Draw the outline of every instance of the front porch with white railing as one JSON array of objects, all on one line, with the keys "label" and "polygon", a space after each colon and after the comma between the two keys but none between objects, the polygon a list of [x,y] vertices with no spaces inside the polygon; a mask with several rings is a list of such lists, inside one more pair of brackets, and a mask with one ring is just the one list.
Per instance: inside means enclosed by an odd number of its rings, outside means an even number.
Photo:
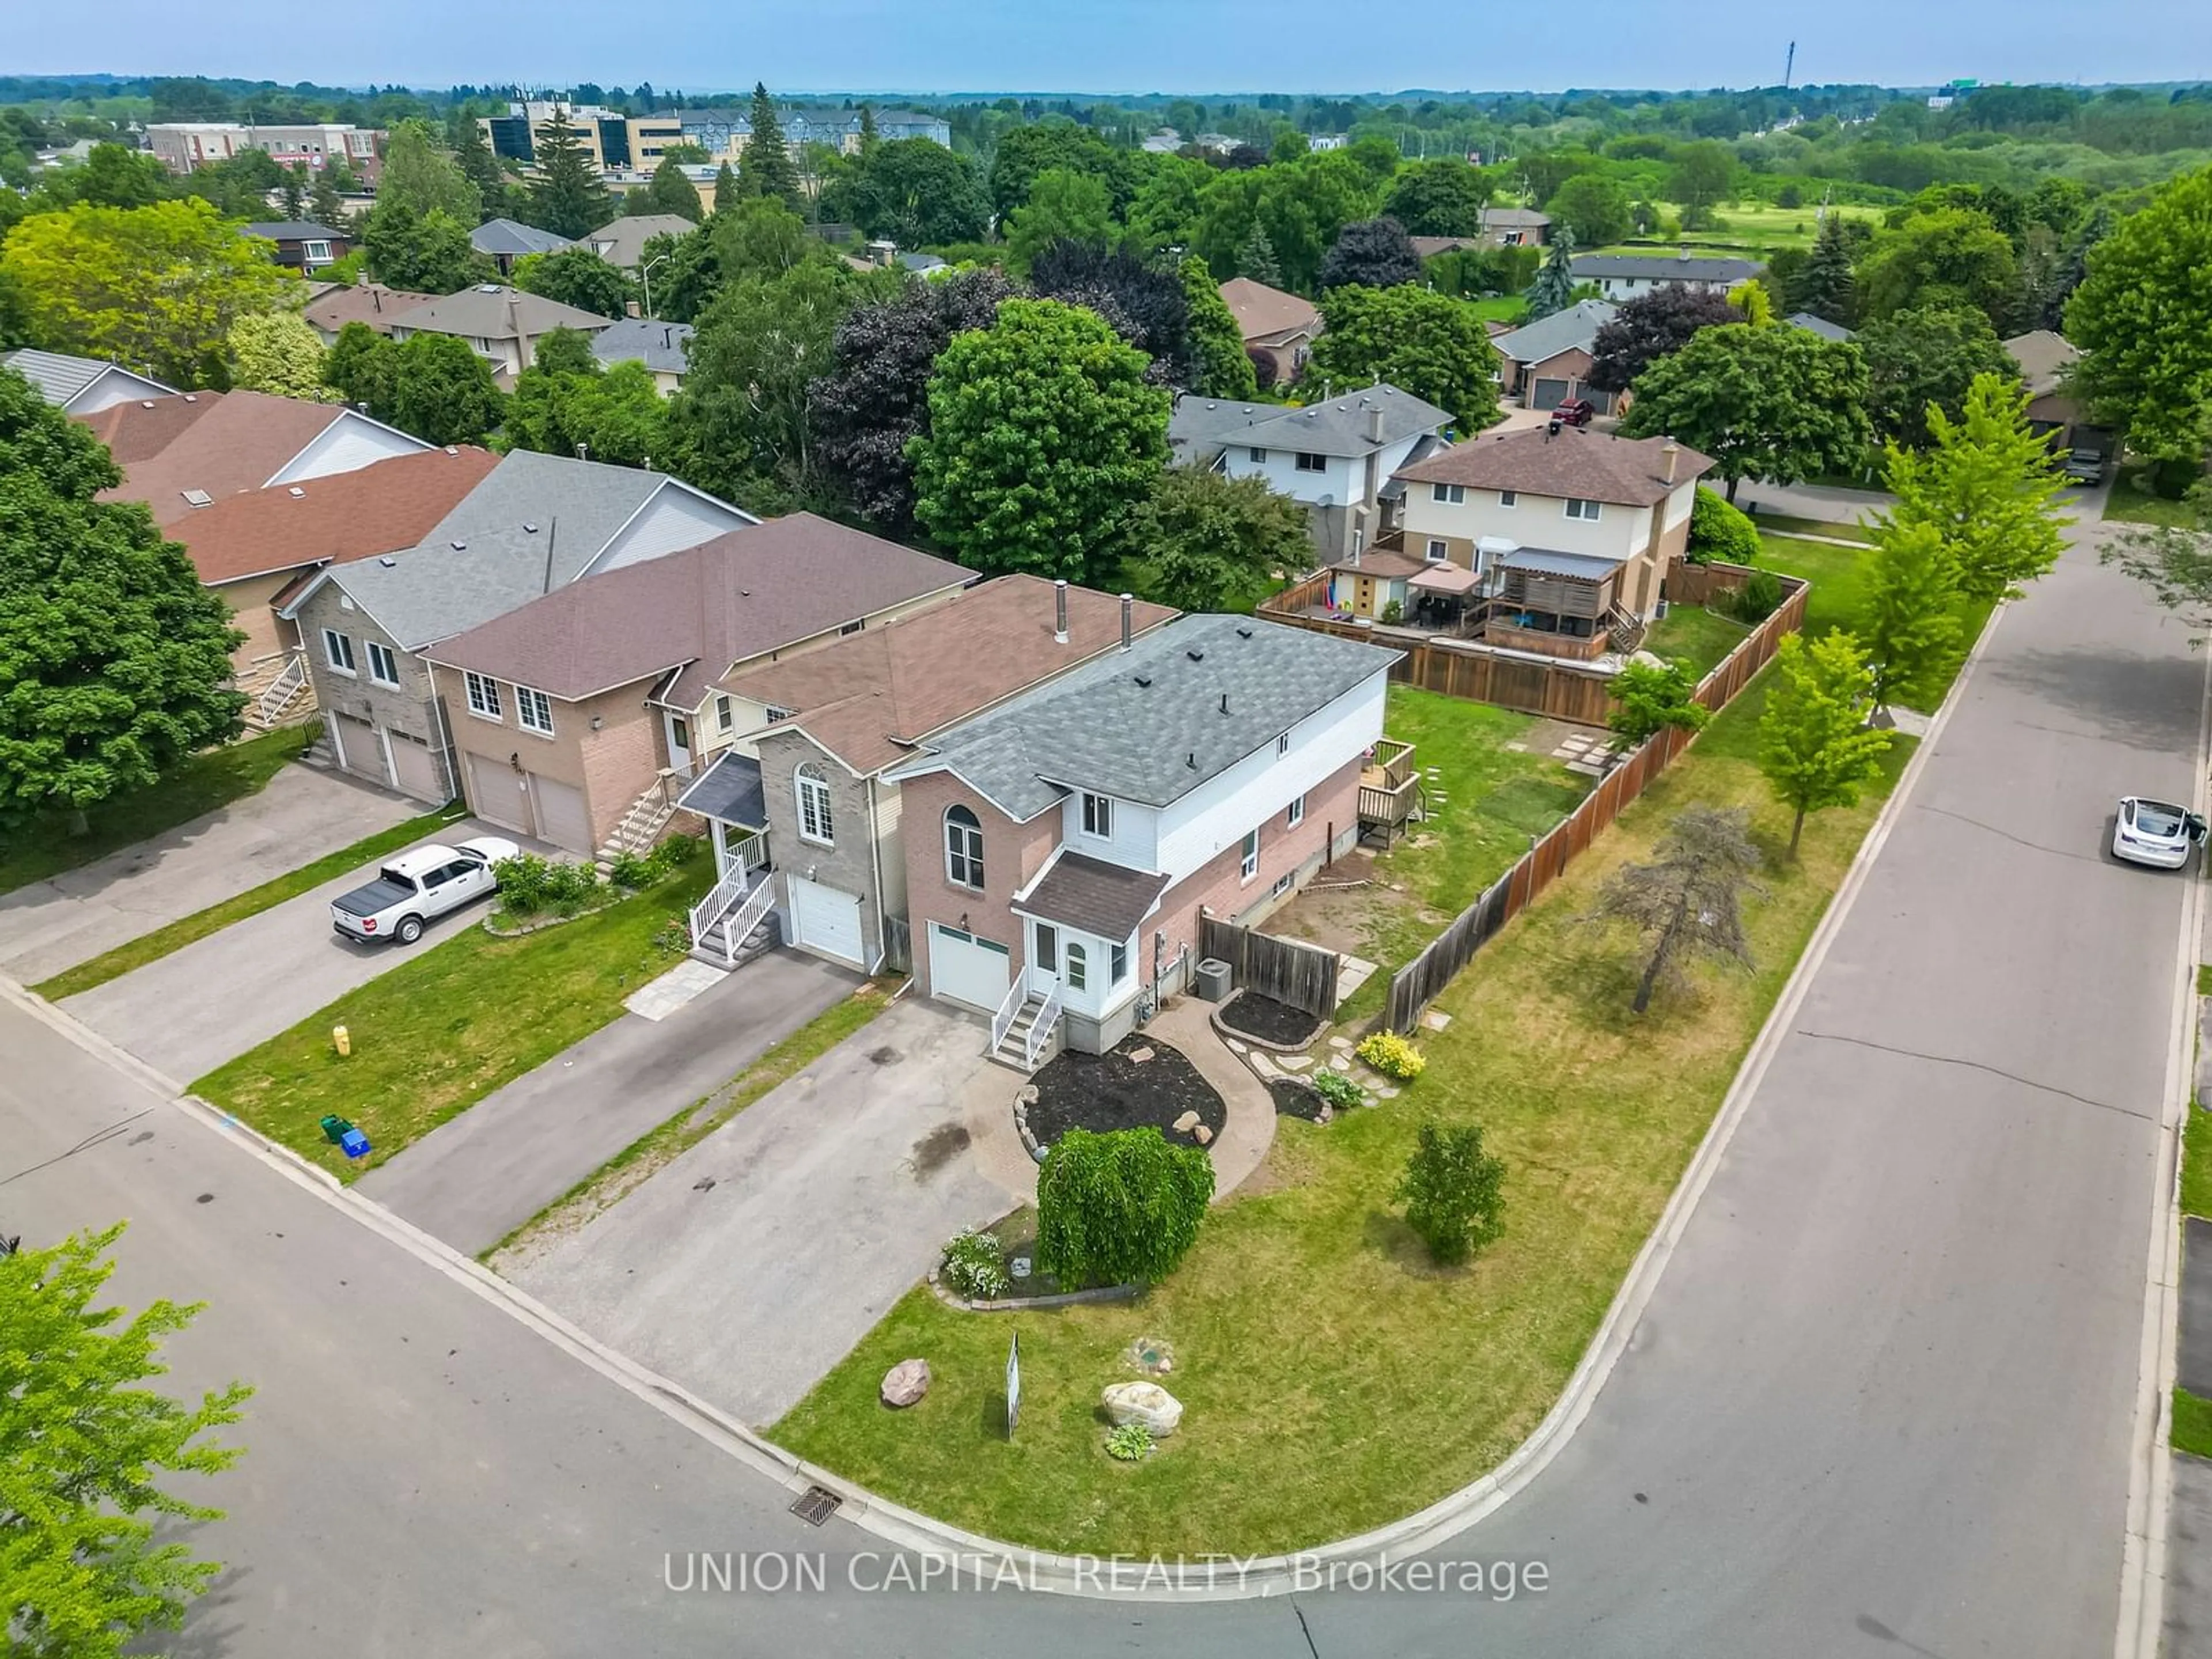
[{"label": "front porch with white railing", "polygon": [[1056,974],[1031,966],[1015,974],[1004,1000],[993,1015],[988,1058],[1025,1073],[1032,1073],[1057,1049],[1054,1042],[1065,1009],[1066,987]]},{"label": "front porch with white railing", "polygon": [[691,910],[688,920],[694,957],[732,969],[774,944],[774,925],[768,915],[774,904],[775,887],[765,835],[748,834],[732,839],[726,837],[724,825],[710,821],[720,878],[713,889]]}]

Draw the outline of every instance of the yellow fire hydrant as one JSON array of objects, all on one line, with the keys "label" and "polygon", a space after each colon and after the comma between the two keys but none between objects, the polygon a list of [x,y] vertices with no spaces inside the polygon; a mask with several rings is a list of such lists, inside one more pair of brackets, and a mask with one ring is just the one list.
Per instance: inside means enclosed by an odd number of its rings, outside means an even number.
[{"label": "yellow fire hydrant", "polygon": [[331,1037],[337,1054],[341,1057],[348,1057],[350,1052],[350,1041],[348,1028],[343,1024],[336,1024],[331,1030]]}]

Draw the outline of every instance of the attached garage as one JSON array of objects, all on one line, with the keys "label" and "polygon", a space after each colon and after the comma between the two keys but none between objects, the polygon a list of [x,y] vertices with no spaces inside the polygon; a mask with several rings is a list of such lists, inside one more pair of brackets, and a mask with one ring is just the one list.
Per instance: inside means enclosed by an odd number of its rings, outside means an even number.
[{"label": "attached garage", "polygon": [[524,776],[507,765],[481,754],[469,753],[470,805],[475,815],[494,824],[528,836],[534,833]]},{"label": "attached garage", "polygon": [[528,775],[529,791],[537,809],[537,836],[568,851],[586,856],[594,852],[584,794],[579,787],[538,775]]},{"label": "attached garage", "polygon": [[386,727],[385,736],[392,764],[393,785],[404,793],[434,804],[443,804],[449,793],[437,757],[426,744]]},{"label": "attached garage", "polygon": [[1010,948],[934,921],[928,931],[931,994],[988,1012],[995,1012],[1012,984]]},{"label": "attached garage", "polygon": [[1566,399],[1571,384],[1566,379],[1542,377],[1533,380],[1529,405],[1537,410],[1548,410],[1556,408]]},{"label": "attached garage", "polygon": [[793,875],[787,877],[793,944],[816,951],[856,966],[866,967],[858,896]]},{"label": "attached garage", "polygon": [[372,723],[349,714],[335,713],[330,727],[336,757],[341,768],[349,773],[384,783],[388,778],[379,737]]}]

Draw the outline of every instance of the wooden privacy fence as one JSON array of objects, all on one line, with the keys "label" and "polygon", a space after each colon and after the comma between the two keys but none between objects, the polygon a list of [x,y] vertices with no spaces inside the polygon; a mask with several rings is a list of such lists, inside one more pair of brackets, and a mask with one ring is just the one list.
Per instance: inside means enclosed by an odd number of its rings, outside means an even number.
[{"label": "wooden privacy fence", "polygon": [[[1504,925],[1541,895],[1693,740],[1696,734],[1669,727],[1655,736],[1606,775],[1595,791],[1391,979],[1384,1018],[1389,1030],[1411,1033],[1424,1010]],[[1784,599],[1780,606],[1699,684],[1694,701],[1716,713],[1734,699],[1774,655],[1783,637],[1802,629],[1809,585],[1798,579],[1784,577]]]},{"label": "wooden privacy fence", "polygon": [[1235,988],[1250,990],[1323,1018],[1333,1018],[1336,1009],[1340,962],[1338,954],[1294,940],[1275,938],[1207,915],[1200,916],[1199,957],[1222,960],[1231,964]]},{"label": "wooden privacy fence", "polygon": [[1740,591],[1753,572],[1752,567],[1717,562],[1698,564],[1679,562],[1669,568],[1663,582],[1663,594],[1669,602],[1704,606],[1710,605],[1716,595]]}]

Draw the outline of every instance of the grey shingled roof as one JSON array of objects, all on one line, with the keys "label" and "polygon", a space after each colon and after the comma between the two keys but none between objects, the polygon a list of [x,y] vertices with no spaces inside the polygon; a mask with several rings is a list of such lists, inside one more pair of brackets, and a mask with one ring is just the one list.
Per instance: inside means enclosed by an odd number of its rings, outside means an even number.
[{"label": "grey shingled roof", "polygon": [[688,368],[688,348],[694,332],[692,325],[655,321],[644,319],[624,319],[599,331],[592,340],[592,353],[601,363],[610,365],[626,361],[641,361],[651,371],[683,375]]},{"label": "grey shingled roof", "polygon": [[1363,681],[1384,671],[1402,654],[1364,643],[1239,616],[1205,615],[1182,617],[969,721],[931,739],[921,757],[887,774],[893,780],[940,768],[952,771],[1018,821],[1026,822],[1079,787],[1147,805],[1164,806],[1252,754]]},{"label": "grey shingled roof", "polygon": [[1789,314],[1784,319],[1790,325],[1811,332],[1832,342],[1847,342],[1856,338],[1854,331],[1808,312],[1799,312]]},{"label": "grey shingled roof", "polygon": [[726,823],[759,830],[768,827],[762,769],[759,759],[726,750],[679,798],[680,808]]},{"label": "grey shingled roof", "polygon": [[1571,263],[1571,274],[1577,281],[1604,277],[1662,282],[1692,281],[1734,284],[1758,275],[1765,267],[1762,262],[1744,259],[1660,255],[1615,255],[1591,254],[1574,256]]},{"label": "grey shingled roof", "polygon": [[692,221],[675,214],[626,215],[594,231],[586,239],[593,250],[609,263],[633,270],[643,261],[645,245],[658,235],[683,236],[697,228]]},{"label": "grey shingled roof", "polygon": [[[1203,459],[1231,444],[1287,451],[1357,457],[1425,432],[1432,432],[1451,422],[1449,413],[1386,383],[1342,395],[1303,409],[1287,410],[1273,404],[1228,403],[1187,395],[1178,398],[1170,421],[1170,444],[1188,448],[1194,459]],[[1381,444],[1368,436],[1369,411],[1379,406],[1383,415]]]},{"label": "grey shingled roof", "polygon": [[1064,852],[1012,908],[1019,913],[1057,922],[1108,940],[1126,939],[1146,917],[1170,882],[1168,876],[1110,864],[1074,852]]},{"label": "grey shingled roof", "polygon": [[443,296],[392,317],[391,328],[486,339],[536,338],[558,326],[595,334],[614,320],[551,299],[499,283],[485,283]]},{"label": "grey shingled roof", "polygon": [[574,245],[568,240],[507,218],[495,218],[477,227],[471,234],[471,242],[476,251],[488,255],[517,257],[528,254],[556,252]]},{"label": "grey shingled roof", "polygon": [[1571,349],[1589,350],[1600,329],[1619,314],[1619,307],[1601,300],[1585,300],[1495,338],[1492,343],[1503,359],[1519,363],[1539,364]]},{"label": "grey shingled roof", "polygon": [[128,375],[152,390],[149,395],[167,395],[174,389],[115,364],[98,360],[26,348],[0,354],[0,362],[24,376],[52,405],[64,407],[111,368]]}]

